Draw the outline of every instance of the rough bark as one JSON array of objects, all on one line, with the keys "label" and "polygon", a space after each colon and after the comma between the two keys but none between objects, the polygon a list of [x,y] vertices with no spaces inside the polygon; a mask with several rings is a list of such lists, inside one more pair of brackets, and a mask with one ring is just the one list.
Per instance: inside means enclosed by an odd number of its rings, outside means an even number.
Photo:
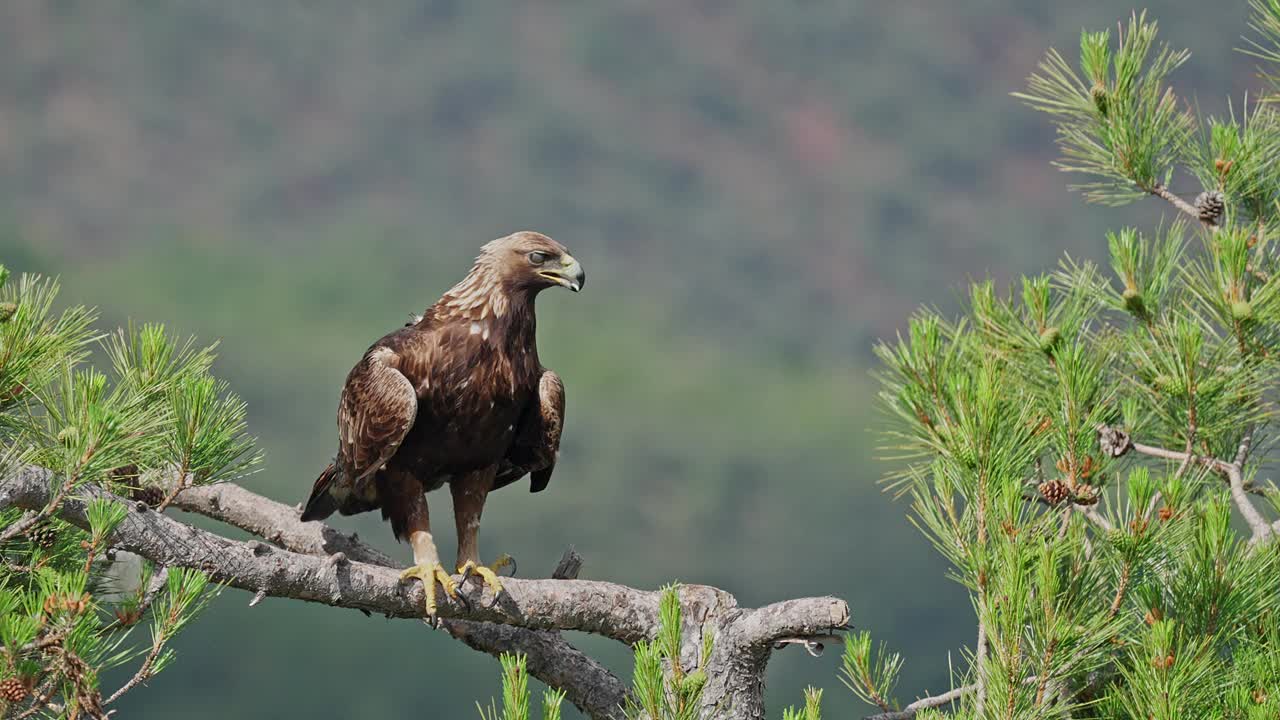
[{"label": "rough bark", "polygon": [[[237,541],[187,524],[93,485],[81,485],[53,511],[70,523],[86,528],[85,502],[97,497],[128,505],[132,510],[110,538],[111,545],[165,566],[198,568],[216,581],[266,597],[290,598],[401,618],[424,618],[424,598],[420,582],[403,583],[386,554],[321,523],[300,523],[297,510],[230,484],[184,490],[175,497],[175,507],[215,518],[270,541]],[[480,582],[467,583],[461,602],[442,598],[439,609],[442,628],[470,646],[492,654],[514,650],[528,654],[530,674],[566,692],[570,701],[593,718],[615,720],[627,689],[612,673],[559,637],[558,630],[575,630],[601,635],[628,644],[656,636],[660,593],[599,581],[507,578],[497,604]],[[706,669],[709,679],[704,698],[708,710],[719,708],[729,720],[764,718],[763,685],[765,668],[775,643],[785,639],[829,636],[848,624],[848,606],[832,597],[790,600],[756,609],[740,608],[730,594],[708,586],[681,586],[688,652],[695,654],[704,632],[715,632],[715,649]],[[57,491],[51,471],[23,465],[0,477],[0,507],[44,509]]]}]

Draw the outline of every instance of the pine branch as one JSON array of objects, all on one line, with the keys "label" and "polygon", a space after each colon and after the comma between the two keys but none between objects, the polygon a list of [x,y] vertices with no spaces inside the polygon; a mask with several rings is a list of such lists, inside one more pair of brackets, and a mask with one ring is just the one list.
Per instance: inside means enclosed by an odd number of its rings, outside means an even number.
[{"label": "pine branch", "polygon": [[[521,654],[527,657],[529,673],[547,685],[567,689],[567,700],[592,718],[622,718],[618,711],[627,696],[627,686],[605,667],[579,650],[555,632],[464,620],[444,620],[440,626],[453,637],[472,648],[496,657],[504,653]],[[298,509],[263,497],[232,483],[219,483],[207,486],[188,487],[176,496],[172,507],[206,516],[261,537],[282,548],[302,554],[336,558],[391,568],[397,568],[395,561],[380,550],[360,540],[355,533],[348,535],[319,522],[300,522]],[[558,579],[575,579],[583,561],[571,548],[564,556],[552,577]]]},{"label": "pine branch", "polygon": [[1174,450],[1132,442],[1129,448],[1140,454],[1178,462],[1198,464],[1225,476],[1228,482],[1232,499],[1238,510],[1249,526],[1252,534],[1250,545],[1256,546],[1273,538],[1280,530],[1274,528],[1258,510],[1249,497],[1249,492],[1244,483],[1243,468],[1252,444],[1253,431],[1252,427],[1242,438],[1234,460],[1230,462],[1216,458],[1198,456],[1188,452]]},{"label": "pine branch", "polygon": [[[113,548],[138,554],[161,566],[200,569],[213,581],[266,596],[302,600],[401,618],[424,618],[424,597],[420,583],[403,584],[393,568],[273,547],[256,540],[240,542],[183,523],[89,484],[57,507],[59,517],[81,528],[88,527],[87,501],[107,499],[133,508],[109,538]],[[849,612],[846,602],[830,597],[791,600],[756,609],[739,608],[732,595],[707,586],[680,586],[680,601],[685,613],[715,633],[717,649],[708,666],[707,697],[731,709],[728,718],[753,718],[763,712],[763,674],[775,642],[791,637],[826,636],[848,624]],[[660,594],[606,582],[575,580],[536,580],[508,578],[504,581],[505,591],[495,606],[482,584],[470,584],[461,591],[465,600],[441,602],[438,615],[445,620],[496,623],[532,630],[578,630],[608,637],[628,644],[656,637]],[[49,470],[23,465],[0,477],[0,507],[40,508],[50,501]],[[291,538],[302,541],[303,525],[314,525],[309,546],[322,548],[333,531],[318,523],[298,523],[296,509],[257,497],[258,512],[276,514],[281,532],[278,542]],[[563,685],[576,705],[588,695],[586,683],[599,681],[602,673],[576,675]],[[547,654],[564,651],[558,642],[547,642]],[[602,712],[591,717],[613,718]]]},{"label": "pine branch", "polygon": [[1102,514],[1098,512],[1094,506],[1086,506],[1073,503],[1074,509],[1104,532],[1109,532],[1114,530],[1114,526]]},{"label": "pine branch", "polygon": [[71,475],[61,484],[58,490],[44,506],[32,509],[27,512],[17,521],[0,532],[0,545],[26,532],[54,513],[63,499],[75,483],[75,476]]},{"label": "pine branch", "polygon": [[50,679],[41,685],[37,690],[28,708],[14,717],[14,720],[24,720],[33,716],[48,707],[58,687],[57,683]]},{"label": "pine branch", "polygon": [[322,523],[300,523],[298,509],[261,496],[232,483],[219,483],[211,485],[188,487],[177,495],[172,504],[175,508],[205,516],[243,530],[285,549],[304,554],[328,556],[341,552],[352,561],[388,567],[397,567],[397,563],[382,551],[361,541],[355,533],[345,534]]},{"label": "pine branch", "polygon": [[[1166,200],[1178,210],[1184,214],[1197,221],[1202,221],[1200,211],[1192,204],[1170,191],[1167,187],[1162,184],[1155,184],[1149,191],[1151,195]],[[1205,226],[1216,230],[1216,226],[1206,222]]]},{"label": "pine branch", "polygon": [[900,711],[891,711],[865,717],[865,720],[911,720],[919,711],[939,707],[953,702],[970,693],[974,692],[977,688],[977,684],[971,684],[934,696],[919,699],[909,704]]}]

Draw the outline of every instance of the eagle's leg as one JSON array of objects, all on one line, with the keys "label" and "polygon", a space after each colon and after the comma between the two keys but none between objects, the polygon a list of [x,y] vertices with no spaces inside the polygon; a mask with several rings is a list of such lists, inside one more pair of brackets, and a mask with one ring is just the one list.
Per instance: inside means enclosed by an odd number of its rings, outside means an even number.
[{"label": "eagle's leg", "polygon": [[422,581],[426,598],[425,611],[428,618],[435,618],[437,611],[437,580],[449,598],[458,598],[458,588],[451,576],[442,565],[430,529],[429,514],[425,496],[422,491],[407,493],[404,505],[406,511],[404,528],[413,551],[415,565],[403,571],[400,576],[401,580],[416,578]]},{"label": "eagle's leg", "polygon": [[490,566],[481,565],[479,558],[478,538],[481,515],[486,498],[494,478],[494,468],[486,470],[468,474],[454,480],[450,485],[453,502],[458,541],[457,564],[461,577],[459,584],[464,584],[471,574],[479,575],[493,592],[493,602],[496,603],[503,589],[497,573],[503,568],[515,564],[509,555],[503,554]]}]

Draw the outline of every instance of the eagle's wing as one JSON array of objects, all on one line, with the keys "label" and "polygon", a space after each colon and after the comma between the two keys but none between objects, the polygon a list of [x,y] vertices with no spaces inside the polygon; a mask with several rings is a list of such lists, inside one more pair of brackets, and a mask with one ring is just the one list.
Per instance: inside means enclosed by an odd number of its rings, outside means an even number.
[{"label": "eagle's wing", "polygon": [[564,387],[560,377],[553,371],[545,369],[540,379],[538,397],[523,413],[515,439],[504,460],[494,481],[493,490],[517,481],[526,474],[531,474],[531,492],[539,492],[547,487],[556,463],[563,425],[565,408]]},{"label": "eagle's wing", "polygon": [[399,369],[400,357],[391,349],[380,345],[371,348],[349,374],[341,394],[338,411],[339,445],[337,458],[318,476],[301,516],[302,521],[325,519],[335,510],[347,515],[379,508],[379,499],[370,479],[394,454],[415,420],[417,399],[413,385]]},{"label": "eagle's wing", "polygon": [[414,386],[399,369],[400,357],[391,348],[377,347],[367,353],[360,363],[349,374],[341,395],[338,414],[339,440],[338,462],[357,488],[391,458],[414,423],[418,402]]}]

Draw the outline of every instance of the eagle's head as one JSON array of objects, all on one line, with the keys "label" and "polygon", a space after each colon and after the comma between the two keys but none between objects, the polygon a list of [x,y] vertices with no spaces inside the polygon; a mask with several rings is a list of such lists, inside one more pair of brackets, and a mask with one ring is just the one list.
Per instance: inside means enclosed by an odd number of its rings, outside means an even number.
[{"label": "eagle's head", "polygon": [[580,292],[585,282],[585,273],[581,265],[564,246],[546,235],[531,231],[520,231],[488,243],[483,247],[476,267],[486,266],[497,281],[508,288],[535,292],[554,286],[566,287],[574,292]]}]

